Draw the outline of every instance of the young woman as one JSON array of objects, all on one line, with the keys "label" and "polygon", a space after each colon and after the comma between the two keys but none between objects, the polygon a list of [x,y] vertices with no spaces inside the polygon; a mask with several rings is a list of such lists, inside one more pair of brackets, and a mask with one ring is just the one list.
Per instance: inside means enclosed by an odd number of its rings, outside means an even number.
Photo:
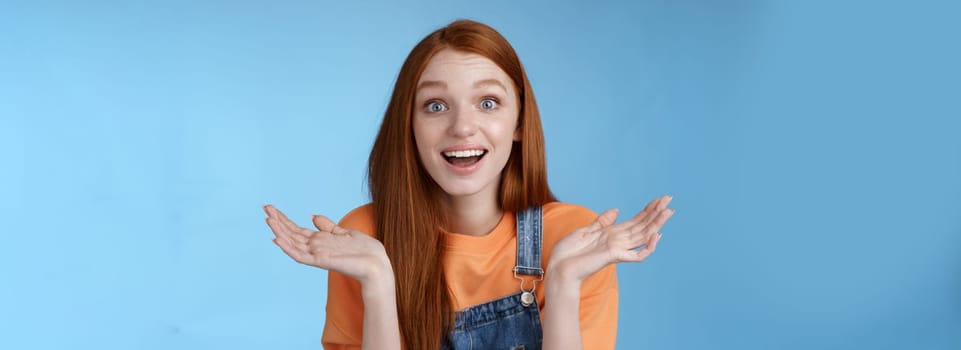
[{"label": "young woman", "polygon": [[616,225],[617,210],[608,210],[599,216],[584,207],[557,202],[547,184],[542,128],[532,89],[517,55],[509,43],[491,27],[473,21],[459,20],[426,36],[409,54],[400,72],[369,159],[369,186],[373,202],[351,211],[337,224],[322,216],[313,216],[314,230],[299,227],[272,206],[265,206],[268,224],[277,237],[273,241],[295,261],[329,270],[327,313],[322,343],[329,349],[435,349],[439,348],[516,349],[614,348],[618,297],[615,262],[641,262],[653,252],[660,237],[658,231],[673,213],[668,195],[654,200],[633,218]]}]

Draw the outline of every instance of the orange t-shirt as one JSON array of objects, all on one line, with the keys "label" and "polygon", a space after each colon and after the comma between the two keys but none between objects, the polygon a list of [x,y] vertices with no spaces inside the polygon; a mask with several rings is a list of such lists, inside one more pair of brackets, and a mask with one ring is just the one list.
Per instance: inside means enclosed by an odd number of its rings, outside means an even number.
[{"label": "orange t-shirt", "polygon": [[[514,213],[505,212],[501,220],[491,233],[481,237],[458,234],[444,234],[446,250],[443,260],[446,279],[451,291],[453,308],[459,310],[518,292],[520,285],[513,275],[516,253],[516,226]],[[583,344],[586,349],[614,349],[616,335],[618,294],[615,265],[611,264],[586,280],[582,284],[579,313]],[[322,340],[325,349],[359,349],[362,337],[363,307],[360,285],[357,281],[336,272],[328,272],[328,296],[326,310],[326,320]],[[598,215],[587,208],[566,203],[553,202],[543,206],[543,227],[542,268],[546,269],[554,243],[569,233],[594,221]],[[351,211],[339,222],[342,227],[356,230],[375,236],[372,205],[368,204]],[[545,282],[550,276],[546,275],[545,280],[538,283],[535,292],[543,322],[545,303]],[[525,288],[530,288],[532,276],[526,276]]]}]

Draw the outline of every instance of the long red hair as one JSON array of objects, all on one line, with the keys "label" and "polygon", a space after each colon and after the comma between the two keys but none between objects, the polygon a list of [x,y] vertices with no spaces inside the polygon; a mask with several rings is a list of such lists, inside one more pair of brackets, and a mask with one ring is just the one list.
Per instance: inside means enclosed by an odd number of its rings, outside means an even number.
[{"label": "long red hair", "polygon": [[441,201],[443,191],[430,177],[419,158],[413,134],[412,122],[416,86],[429,60],[440,50],[449,49],[482,55],[497,64],[512,80],[517,92],[520,108],[518,126],[521,131],[521,140],[515,142],[501,178],[498,198],[501,209],[512,212],[555,201],[547,182],[543,132],[533,92],[523,67],[515,51],[505,38],[489,26],[471,20],[458,20],[429,34],[412,49],[400,71],[382,123],[369,158],[368,175],[378,237],[383,243],[394,269],[402,345],[407,349],[421,349],[438,348],[446,335],[452,328],[454,312],[441,262],[443,251],[441,229],[445,228],[447,217]]}]

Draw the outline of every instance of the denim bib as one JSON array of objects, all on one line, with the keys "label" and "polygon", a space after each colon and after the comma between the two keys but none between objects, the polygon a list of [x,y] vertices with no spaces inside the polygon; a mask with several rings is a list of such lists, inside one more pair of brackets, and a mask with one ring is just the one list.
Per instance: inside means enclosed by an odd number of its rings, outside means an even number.
[{"label": "denim bib", "polygon": [[[542,207],[532,207],[516,214],[517,232],[517,248],[516,261],[513,273],[519,284],[519,292],[456,312],[454,328],[445,341],[443,349],[459,350],[464,349],[493,349],[520,350],[541,349],[543,337],[539,309],[534,293],[537,282],[543,280],[544,271],[541,267],[542,229]],[[525,281],[524,276],[534,276],[529,278]]]}]

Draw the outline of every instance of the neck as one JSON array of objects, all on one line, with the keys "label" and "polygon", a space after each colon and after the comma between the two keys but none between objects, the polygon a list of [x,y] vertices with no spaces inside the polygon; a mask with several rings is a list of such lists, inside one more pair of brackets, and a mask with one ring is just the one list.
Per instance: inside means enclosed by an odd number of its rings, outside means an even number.
[{"label": "neck", "polygon": [[497,225],[500,221],[503,215],[503,211],[498,204],[496,198],[496,194],[491,190],[493,197],[480,193],[474,196],[454,197],[448,197],[448,212],[450,229],[456,233],[474,236],[483,236],[489,234]]}]

